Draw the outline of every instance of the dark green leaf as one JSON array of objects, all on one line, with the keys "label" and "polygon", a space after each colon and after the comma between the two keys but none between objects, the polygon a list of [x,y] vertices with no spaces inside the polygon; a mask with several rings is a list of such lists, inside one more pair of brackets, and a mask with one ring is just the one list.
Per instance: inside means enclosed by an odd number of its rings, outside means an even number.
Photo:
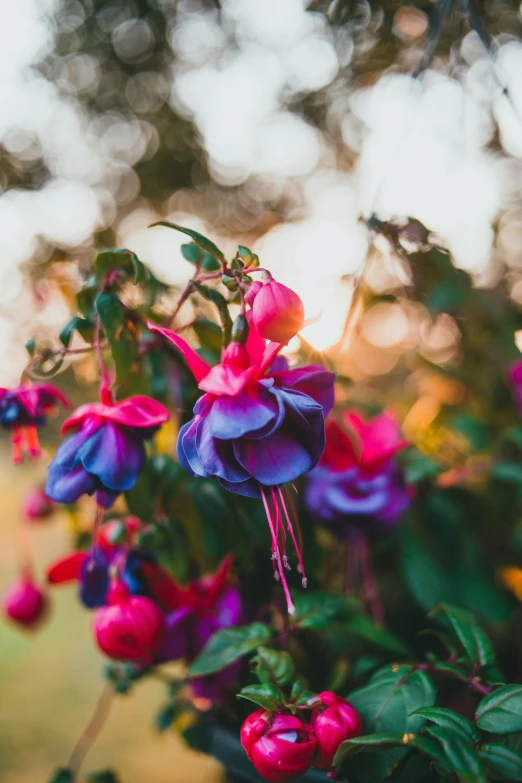
[{"label": "dark green leaf", "polygon": [[470,744],[466,738],[452,729],[445,728],[436,725],[424,730],[428,735],[440,743],[447,761],[447,765],[457,776],[462,783],[486,783],[486,776],[478,753]]},{"label": "dark green leaf", "polygon": [[257,622],[247,626],[219,629],[211,638],[191,666],[189,672],[190,676],[201,676],[217,672],[268,641],[271,636],[271,631],[265,624]]},{"label": "dark green leaf", "polygon": [[289,653],[274,650],[266,647],[260,646],[254,659],[256,673],[261,682],[265,684],[276,684],[280,686],[284,686],[290,683],[294,676],[295,672],[295,667],[292,659]]},{"label": "dark green leaf", "polygon": [[312,691],[308,690],[307,682],[300,678],[294,681],[292,687],[290,697],[291,702],[300,706],[303,706],[309,702],[315,695]]},{"label": "dark green leaf", "polygon": [[365,640],[372,644],[395,653],[403,654],[407,654],[408,650],[402,642],[391,632],[384,628],[378,626],[368,617],[364,615],[357,615],[346,621],[345,628],[352,634]]},{"label": "dark green leaf", "polygon": [[427,707],[416,710],[416,714],[440,726],[454,731],[463,735],[469,740],[475,741],[478,740],[478,733],[474,725],[465,717],[449,709],[437,707]]},{"label": "dark green leaf", "polygon": [[438,617],[442,617],[451,628],[464,649],[471,663],[483,666],[495,664],[495,652],[492,644],[472,613],[460,608],[446,604],[441,604],[433,610],[432,615]]},{"label": "dark green leaf", "polygon": [[75,779],[74,775],[69,769],[62,768],[55,771],[48,783],[74,783]]},{"label": "dark green leaf", "polygon": [[522,730],[522,685],[506,685],[498,688],[481,700],[476,710],[475,719],[477,725],[480,729],[497,734],[513,732]]},{"label": "dark green leaf", "polygon": [[69,347],[74,331],[78,331],[83,338],[84,339],[88,340],[92,339],[93,326],[88,320],[79,316],[74,316],[62,329],[59,335],[59,339],[65,347]]},{"label": "dark green leaf", "polygon": [[36,343],[34,338],[32,339],[31,339],[25,344],[25,348],[31,358],[34,357],[36,349]]},{"label": "dark green leaf", "polygon": [[404,734],[381,732],[369,735],[362,736],[344,741],[339,747],[334,758],[333,765],[336,766],[348,757],[362,751],[373,751],[377,749],[383,749],[400,746],[404,745]]},{"label": "dark green leaf", "polygon": [[522,757],[518,754],[506,747],[502,745],[492,743],[483,745],[479,751],[483,764],[489,774],[489,776],[495,780],[513,781],[518,782],[522,781]]},{"label": "dark green leaf", "polygon": [[218,310],[222,324],[223,332],[223,340],[225,347],[229,344],[231,336],[232,326],[232,320],[228,308],[227,301],[221,293],[215,289],[193,281],[193,285],[196,291],[209,301],[215,304]]},{"label": "dark green leaf", "polygon": [[155,722],[156,727],[159,732],[163,732],[169,729],[172,725],[176,716],[176,708],[174,704],[169,704],[165,707],[157,714]]},{"label": "dark green leaf", "polygon": [[413,670],[408,664],[385,666],[372,676],[368,684],[346,696],[348,700],[360,714],[365,730],[375,732],[386,732],[417,733],[424,723],[424,718],[415,714],[418,709],[434,705],[436,691],[429,677],[423,671]]},{"label": "dark green leaf", "polygon": [[159,221],[150,225],[150,227],[161,226],[168,227],[186,234],[192,238],[197,245],[214,256],[221,260],[224,260],[224,255],[215,244],[198,232],[178,225],[168,221]]},{"label": "dark green leaf", "polygon": [[87,783],[119,783],[120,779],[112,770],[107,769],[94,773],[90,774],[87,779]]},{"label": "dark green leaf", "polygon": [[300,628],[319,628],[328,626],[333,619],[347,616],[353,613],[358,606],[355,600],[345,596],[331,595],[327,593],[305,591],[295,598],[295,612],[291,623]]},{"label": "dark green leaf", "polygon": [[265,709],[275,711],[283,703],[283,695],[277,686],[264,683],[259,685],[252,685],[244,687],[237,695],[238,698],[246,699],[255,703]]},{"label": "dark green leaf", "polygon": [[208,252],[204,252],[195,242],[192,242],[181,246],[181,251],[184,258],[191,263],[206,271],[216,271],[221,268],[220,262]]},{"label": "dark green leaf", "polygon": [[507,462],[503,463],[500,463],[494,466],[491,471],[491,476],[503,481],[518,484],[522,484],[522,465],[514,462]]}]

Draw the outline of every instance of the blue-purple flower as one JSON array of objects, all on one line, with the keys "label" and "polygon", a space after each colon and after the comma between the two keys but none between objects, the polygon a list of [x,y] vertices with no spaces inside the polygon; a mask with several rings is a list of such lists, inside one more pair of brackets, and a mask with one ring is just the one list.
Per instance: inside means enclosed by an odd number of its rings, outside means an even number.
[{"label": "blue-purple flower", "polygon": [[45,493],[54,501],[73,504],[81,495],[95,493],[98,504],[106,508],[110,507],[120,493],[133,487],[144,464],[146,456],[144,441],[150,438],[169,417],[169,412],[162,404],[146,396],[135,396],[118,402],[107,401],[83,405],[63,424],[62,432],[74,431],[59,447],[49,468]]},{"label": "blue-purple flower", "polygon": [[247,315],[249,325],[248,338],[244,344],[233,342],[224,350],[221,364],[211,367],[181,338],[173,332],[149,324],[150,328],[163,335],[178,348],[187,362],[203,393],[193,409],[194,416],[179,431],[177,450],[180,463],[190,475],[201,477],[216,477],[227,490],[250,497],[262,497],[272,538],[272,555],[276,577],[281,579],[290,612],[294,610],[283,571],[289,567],[285,548],[286,526],[297,552],[300,570],[305,584],[304,571],[282,485],[292,482],[317,465],[325,446],[325,418],[334,403],[334,374],[315,364],[290,370],[276,358],[283,345],[265,340],[256,329],[250,310]]},{"label": "blue-purple flower", "polygon": [[308,475],[305,496],[305,501],[310,512],[316,520],[324,524],[341,537],[349,537],[355,527],[363,527],[366,533],[375,532],[393,526],[411,502],[411,490],[406,485],[402,469],[393,456],[408,444],[401,438],[398,425],[392,414],[384,413],[366,422],[355,412],[347,412],[341,421],[331,420],[327,425],[327,446],[318,466]]}]

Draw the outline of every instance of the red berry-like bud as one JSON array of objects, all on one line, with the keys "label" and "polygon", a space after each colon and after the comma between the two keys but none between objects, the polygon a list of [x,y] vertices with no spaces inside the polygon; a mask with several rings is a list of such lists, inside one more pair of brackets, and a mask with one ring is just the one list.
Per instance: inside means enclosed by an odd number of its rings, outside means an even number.
[{"label": "red berry-like bud", "polygon": [[26,575],[19,581],[12,585],[5,595],[3,601],[3,607],[5,615],[15,622],[27,628],[35,627],[43,617],[45,613],[47,606],[45,595],[34,583],[30,575]]},{"label": "red berry-like bud", "polygon": [[359,736],[362,732],[362,725],[361,720],[357,712],[349,703],[332,692],[327,691],[317,694],[322,703],[313,710],[311,724],[317,741],[317,745],[312,765],[317,768],[327,770],[331,768],[336,753],[341,743],[348,739]]},{"label": "red berry-like bud", "polygon": [[32,522],[37,522],[48,518],[52,513],[55,507],[55,503],[48,497],[42,487],[35,487],[27,492],[23,499],[22,508],[25,517]]},{"label": "red berry-like bud", "polygon": [[98,609],[95,614],[93,624],[94,632],[99,646],[103,652],[112,658],[129,661],[151,662],[154,653],[161,644],[164,630],[164,616],[158,605],[149,598],[131,595],[125,583],[119,579],[114,579],[110,585],[107,598],[108,605]]},{"label": "red berry-like bud", "polygon": [[287,714],[273,713],[262,709],[250,715],[245,721],[240,732],[240,739],[249,759],[259,774],[272,783],[285,783],[294,779],[305,772],[311,764],[316,747],[316,741],[311,727],[301,721],[298,717]]},{"label": "red berry-like bud", "polygon": [[245,300],[246,304],[252,307],[255,298],[263,286],[263,282],[256,280],[249,285],[245,293]]},{"label": "red berry-like bud", "polygon": [[300,298],[294,291],[270,277],[263,285],[256,295],[252,306],[253,324],[260,335],[266,339],[280,343],[287,344],[300,330],[303,326],[304,320],[304,307]]}]

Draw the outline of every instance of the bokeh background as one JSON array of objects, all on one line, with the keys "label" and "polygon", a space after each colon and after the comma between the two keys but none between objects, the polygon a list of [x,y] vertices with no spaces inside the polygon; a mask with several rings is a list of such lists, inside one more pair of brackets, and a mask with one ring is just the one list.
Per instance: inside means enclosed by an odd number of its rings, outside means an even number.
[{"label": "bokeh background", "polygon": [[[252,247],[277,278],[299,291],[309,317],[322,316],[306,329],[305,338],[313,350],[337,355],[338,369],[364,386],[388,375],[413,346],[430,362],[446,367],[459,356],[459,327],[447,313],[434,318],[422,304],[395,295],[409,286],[408,270],[392,245],[371,234],[366,222],[374,212],[381,220],[414,217],[428,227],[478,287],[487,288],[504,281],[514,302],[522,304],[522,25],[519,4],[496,0],[476,10],[496,42],[488,53],[470,18],[455,9],[445,22],[431,66],[413,78],[425,51],[432,2],[403,7],[399,2],[275,0],[27,0],[12,4],[3,0],[0,11],[0,385],[16,384],[28,358],[23,345],[34,335],[51,345],[70,315],[72,292],[101,246],[129,246],[165,282],[182,287],[193,269],[178,253],[183,237],[148,225],[163,217],[205,233],[229,252],[239,243]],[[5,783],[36,783],[66,759],[96,700],[102,660],[91,645],[88,614],[78,610],[73,590],[55,595],[54,620],[33,638],[0,626],[0,780]],[[218,763],[187,752],[174,734],[155,736],[151,721],[161,695],[148,683],[117,704],[106,731],[89,757],[87,769],[116,766],[126,782],[220,780]],[[13,469],[6,442],[1,444],[0,578],[3,586],[16,571],[21,494],[45,474],[45,467]],[[60,518],[51,526],[30,529],[38,566],[66,551],[67,523]],[[349,333],[346,317],[359,279],[382,299],[365,310],[355,335]],[[69,370],[81,387],[92,381],[92,367],[80,358]]]}]

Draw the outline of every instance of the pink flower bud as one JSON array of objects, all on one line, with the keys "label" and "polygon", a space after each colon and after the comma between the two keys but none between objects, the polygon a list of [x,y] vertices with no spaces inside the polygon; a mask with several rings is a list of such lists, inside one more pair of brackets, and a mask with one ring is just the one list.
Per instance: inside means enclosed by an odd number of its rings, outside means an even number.
[{"label": "pink flower bud", "polygon": [[289,288],[270,277],[263,285],[256,295],[252,306],[253,322],[256,329],[262,337],[271,341],[286,344],[296,335],[303,326],[304,320],[304,306],[299,296]]},{"label": "pink flower bud", "polygon": [[161,644],[164,630],[164,616],[158,605],[149,598],[131,595],[125,583],[119,579],[115,579],[110,583],[107,599],[108,605],[100,608],[95,613],[93,624],[94,632],[99,646],[104,653],[113,658],[130,661],[150,662],[154,653]]},{"label": "pink flower bud", "polygon": [[22,507],[25,517],[32,522],[42,521],[51,515],[55,507],[54,503],[46,494],[42,487],[35,487],[28,491],[23,500]]},{"label": "pink flower bud", "polygon": [[254,300],[259,292],[263,288],[263,284],[260,280],[256,280],[249,285],[246,291],[245,296],[245,300],[246,304],[252,307]]},{"label": "pink flower bud", "polygon": [[303,774],[310,766],[316,747],[316,741],[311,727],[301,721],[298,717],[287,714],[273,713],[262,709],[248,716],[241,729],[240,739],[249,759],[259,774],[273,783],[285,783]]},{"label": "pink flower bud", "polygon": [[30,575],[25,575],[19,581],[12,585],[5,595],[3,601],[3,607],[5,615],[17,623],[27,628],[33,627],[41,620],[45,613],[47,606],[45,595],[34,583]]},{"label": "pink flower bud", "polygon": [[311,723],[317,742],[316,750],[313,762],[313,766],[317,768],[327,770],[331,768],[336,753],[341,743],[348,739],[359,736],[362,732],[362,725],[360,717],[354,708],[347,702],[332,692],[326,691],[318,694],[321,704],[313,710]]}]

